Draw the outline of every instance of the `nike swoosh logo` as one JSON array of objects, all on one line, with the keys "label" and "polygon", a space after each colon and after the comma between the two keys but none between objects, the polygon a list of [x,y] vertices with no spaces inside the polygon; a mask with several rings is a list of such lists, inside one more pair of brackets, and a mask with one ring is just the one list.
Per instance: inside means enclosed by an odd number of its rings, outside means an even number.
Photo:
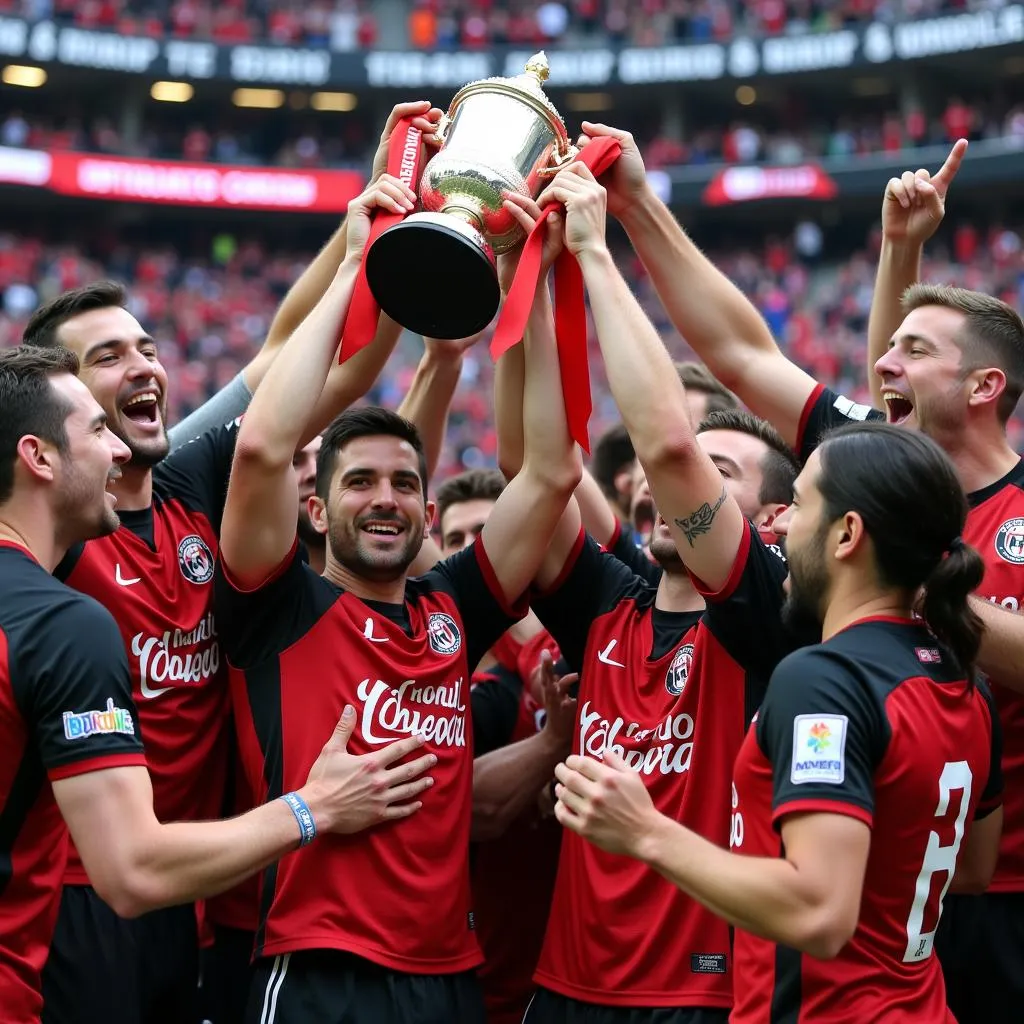
[{"label": "nike swoosh logo", "polygon": [[141,581],[141,577],[127,579],[122,576],[119,562],[115,567],[115,578],[118,585],[125,587],[133,585]]},{"label": "nike swoosh logo", "polygon": [[367,618],[365,624],[363,636],[371,642],[379,643],[390,641],[388,637],[377,637],[373,636],[373,622],[372,618]]},{"label": "nike swoosh logo", "polygon": [[625,668],[624,664],[614,660],[610,656],[618,641],[614,639],[609,642],[605,649],[598,652],[598,660],[603,663],[611,666]]}]

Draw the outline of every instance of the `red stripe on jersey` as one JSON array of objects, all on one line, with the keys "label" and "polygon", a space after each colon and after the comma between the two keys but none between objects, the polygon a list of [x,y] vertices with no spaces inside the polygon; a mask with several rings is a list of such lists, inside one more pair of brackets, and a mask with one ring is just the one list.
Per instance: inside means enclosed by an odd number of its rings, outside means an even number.
[{"label": "red stripe on jersey", "polygon": [[536,593],[542,597],[557,592],[562,586],[574,567],[582,551],[587,535],[585,529],[581,526],[580,532],[575,541],[562,569],[554,581],[548,586],[544,588],[536,588]]},{"label": "red stripe on jersey", "polygon": [[[970,495],[971,507],[963,533],[964,540],[979,551],[985,564],[984,577],[976,595],[1014,612],[1024,612],[1024,464],[1018,463],[1013,471],[995,485]],[[990,679],[1003,730],[1004,823],[996,872],[988,891],[1024,892],[1024,696],[1001,684],[998,679]]]},{"label": "red stripe on jersey", "polygon": [[779,828],[784,818],[797,814],[810,813],[822,813],[839,815],[860,820],[871,828],[873,823],[873,815],[866,809],[844,801],[839,800],[833,801],[820,799],[791,801],[776,807],[772,814],[772,824]]},{"label": "red stripe on jersey", "polygon": [[148,767],[144,754],[130,754],[107,755],[58,767],[50,770],[47,775],[51,781],[56,781],[111,768],[126,767]]},{"label": "red stripe on jersey", "polygon": [[297,534],[289,550],[280,563],[268,572],[257,583],[247,582],[243,584],[234,574],[226,560],[221,559],[221,565],[224,575],[234,589],[245,594],[254,593],[281,577],[289,568],[294,558],[299,543]]},{"label": "red stripe on jersey", "polygon": [[[88,541],[65,583],[97,600],[113,614],[127,651],[138,725],[153,786],[154,810],[159,821],[211,820],[221,815],[226,777],[229,698],[226,665],[222,659],[213,608],[213,570],[218,551],[217,535],[208,517],[176,499],[153,498],[153,546],[124,525],[109,536]],[[88,877],[72,843],[65,881],[70,884],[90,885]]]},{"label": "red stripe on jersey", "polygon": [[722,602],[727,600],[731,597],[742,580],[746,571],[751,540],[751,532],[744,521],[742,525],[741,538],[729,577],[718,592],[708,588],[704,582],[687,570],[691,580],[699,593],[711,602]]},{"label": "red stripe on jersey", "polygon": [[482,574],[489,590],[503,611],[512,618],[520,619],[526,615],[529,609],[529,587],[511,603],[506,597],[485,549],[484,540],[481,536],[478,542],[473,545],[473,549]]},{"label": "red stripe on jersey", "polygon": [[802,410],[797,430],[796,442],[793,450],[798,453],[802,452],[804,445],[805,435],[810,418],[819,399],[826,389],[823,384],[818,383],[811,392]]}]

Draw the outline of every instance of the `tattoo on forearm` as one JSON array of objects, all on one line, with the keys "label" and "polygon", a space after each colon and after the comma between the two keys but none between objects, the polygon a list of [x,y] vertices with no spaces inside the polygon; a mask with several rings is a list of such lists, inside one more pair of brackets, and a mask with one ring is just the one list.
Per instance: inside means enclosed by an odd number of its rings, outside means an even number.
[{"label": "tattoo on forearm", "polygon": [[724,486],[722,492],[715,504],[705,503],[688,517],[674,519],[675,525],[683,532],[691,547],[693,547],[696,538],[709,532],[718,511],[727,499],[727,492]]}]

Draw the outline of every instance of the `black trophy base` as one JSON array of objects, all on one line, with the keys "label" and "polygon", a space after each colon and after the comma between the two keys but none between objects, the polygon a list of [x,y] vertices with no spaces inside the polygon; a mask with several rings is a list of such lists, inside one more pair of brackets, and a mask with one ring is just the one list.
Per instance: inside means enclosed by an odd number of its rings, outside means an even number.
[{"label": "black trophy base", "polygon": [[500,302],[500,291],[495,267],[490,256],[472,236],[477,234],[474,229],[451,218],[456,226],[451,227],[439,222],[437,215],[418,214],[408,218],[385,231],[372,245],[365,257],[367,281],[376,300],[383,311],[406,329],[426,337],[446,340],[466,338],[484,329],[494,317]]}]

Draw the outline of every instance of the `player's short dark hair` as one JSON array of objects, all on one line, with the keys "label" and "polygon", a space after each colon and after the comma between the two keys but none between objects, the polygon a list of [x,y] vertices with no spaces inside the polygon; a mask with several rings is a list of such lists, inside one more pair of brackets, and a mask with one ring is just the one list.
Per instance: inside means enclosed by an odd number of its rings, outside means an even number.
[{"label": "player's short dark hair", "polygon": [[64,323],[79,315],[93,310],[126,306],[127,294],[123,285],[113,281],[105,280],[64,292],[37,309],[30,318],[24,330],[23,343],[40,347],[52,347],[60,344],[58,333]]},{"label": "player's short dark hair", "polygon": [[506,482],[502,472],[492,469],[472,469],[446,479],[437,488],[435,498],[437,506],[437,523],[441,522],[447,509],[454,505],[476,500],[496,501],[504,489]]},{"label": "player's short dark hair", "polygon": [[740,409],[740,403],[734,394],[718,381],[707,367],[700,363],[692,361],[681,361],[674,364],[679,378],[687,390],[703,393],[707,396],[706,413],[729,410]]},{"label": "player's short dark hair", "polygon": [[591,457],[590,470],[606,498],[612,501],[616,501],[620,498],[615,487],[615,477],[623,468],[631,467],[636,457],[634,446],[624,425],[620,423],[606,430],[596,442]]},{"label": "player's short dark hair", "polygon": [[795,454],[772,424],[742,409],[711,411],[698,426],[696,434],[711,430],[724,430],[747,434],[763,442],[768,449],[760,461],[762,481],[758,496],[760,504],[792,504],[793,486],[801,467]]},{"label": "player's short dark hair", "polygon": [[955,340],[962,353],[962,368],[965,373],[988,367],[1000,368],[1006,378],[1006,387],[997,404],[997,414],[1001,423],[1005,424],[1013,413],[1024,390],[1024,320],[1010,305],[987,294],[947,285],[915,284],[904,293],[901,302],[904,315],[924,306],[939,306],[961,312],[965,317],[965,323]]},{"label": "player's short dark hair", "polygon": [[426,501],[428,482],[428,470],[422,440],[415,425],[391,410],[375,406],[348,409],[336,417],[323,433],[321,447],[317,457],[316,482],[316,493],[322,500],[327,500],[339,452],[356,439],[369,436],[393,436],[409,443],[417,453],[423,497]]},{"label": "player's short dark hair", "polygon": [[874,546],[876,572],[881,582],[913,594],[924,588],[919,610],[932,632],[949,650],[961,668],[970,678],[984,626],[968,603],[968,596],[982,583],[984,561],[974,549],[954,541],[962,535],[969,505],[951,460],[936,443],[922,433],[879,422],[850,424],[827,434],[820,448],[821,469],[817,485],[825,504],[824,522],[834,522],[852,510],[859,514]]},{"label": "player's short dark hair", "polygon": [[78,374],[79,362],[74,353],[59,347],[45,350],[20,346],[0,351],[0,504],[12,497],[18,443],[25,435],[34,435],[54,445],[62,453],[67,450],[66,420],[73,408],[53,387],[50,378],[61,373]]}]

